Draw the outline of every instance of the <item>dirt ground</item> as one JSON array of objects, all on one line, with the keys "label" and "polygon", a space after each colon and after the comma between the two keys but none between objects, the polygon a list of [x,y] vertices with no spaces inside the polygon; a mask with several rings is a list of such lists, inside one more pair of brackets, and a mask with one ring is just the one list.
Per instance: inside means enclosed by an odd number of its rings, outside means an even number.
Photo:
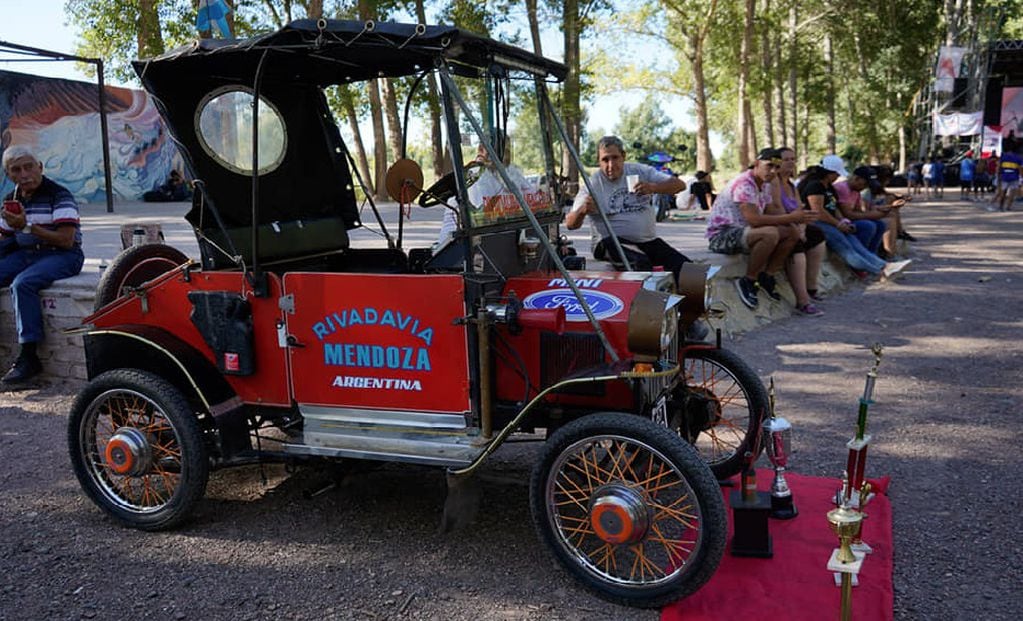
[{"label": "dirt ground", "polygon": [[[529,468],[538,444],[522,443],[500,450],[488,467],[483,509],[472,528],[451,535],[437,534],[445,487],[441,472],[424,468],[390,466],[346,478],[330,490],[331,472],[311,469],[290,473],[278,467],[253,467],[215,473],[193,520],[176,531],[152,534],[117,527],[82,495],[68,462],[66,443],[67,413],[78,384],[46,384],[37,389],[0,396],[0,620],[29,619],[656,619],[657,612],[622,609],[592,597],[555,566],[532,531],[527,505]],[[907,228],[921,240],[911,250],[915,262],[897,283],[858,285],[825,301],[823,319],[794,317],[757,330],[730,343],[763,377],[774,376],[780,412],[794,424],[798,440],[793,469],[813,475],[839,476],[871,357],[865,346],[880,340],[886,347],[869,427],[874,435],[868,468],[873,475],[891,474],[895,537],[895,611],[897,619],[1017,619],[1023,548],[1018,527],[1023,509],[1020,415],[1023,404],[1023,360],[1018,342],[1023,326],[1023,213],[987,213],[976,205],[946,201],[908,207]],[[824,515],[797,518],[819,520],[825,529]]]}]

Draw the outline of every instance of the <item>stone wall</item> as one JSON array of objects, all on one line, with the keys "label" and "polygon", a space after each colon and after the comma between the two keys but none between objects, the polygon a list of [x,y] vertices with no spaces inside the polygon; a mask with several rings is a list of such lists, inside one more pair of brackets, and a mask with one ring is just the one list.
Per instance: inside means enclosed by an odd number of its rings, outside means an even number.
[{"label": "stone wall", "polygon": [[[41,293],[46,339],[39,347],[38,352],[44,368],[44,373],[51,377],[81,379],[87,378],[82,335],[64,335],[64,329],[79,327],[83,318],[91,314],[95,292],[99,277],[98,273],[83,273],[75,277],[59,281]],[[0,363],[5,371],[13,361],[19,350],[11,295],[9,289],[0,290]]]}]

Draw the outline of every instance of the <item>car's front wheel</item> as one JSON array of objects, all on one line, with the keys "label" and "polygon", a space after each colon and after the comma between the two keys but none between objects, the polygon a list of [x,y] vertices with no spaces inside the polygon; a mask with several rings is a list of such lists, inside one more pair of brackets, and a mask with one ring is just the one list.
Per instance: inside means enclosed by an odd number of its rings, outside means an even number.
[{"label": "car's front wheel", "polygon": [[726,536],[726,515],[721,493],[712,475],[691,446],[674,433],[642,417],[626,414],[603,413],[586,416],[559,428],[546,443],[531,479],[530,500],[534,523],[540,535],[560,563],[583,584],[605,599],[622,604],[641,607],[659,607],[695,592],[713,575],[722,557]]}]

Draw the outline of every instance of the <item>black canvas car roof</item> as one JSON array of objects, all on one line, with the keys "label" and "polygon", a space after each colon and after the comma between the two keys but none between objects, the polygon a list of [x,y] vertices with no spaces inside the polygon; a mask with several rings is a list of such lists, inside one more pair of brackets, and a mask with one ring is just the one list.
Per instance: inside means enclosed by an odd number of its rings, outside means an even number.
[{"label": "black canvas car roof", "polygon": [[[180,143],[191,174],[205,182],[207,200],[218,210],[228,228],[249,227],[252,219],[252,175],[230,170],[219,164],[204,149],[196,133],[197,109],[214,92],[232,87],[251,91],[260,68],[259,92],[282,116],[287,130],[286,154],[277,168],[258,177],[258,225],[309,219],[343,219],[348,229],[360,225],[351,172],[344,154],[344,147],[321,89],[325,86],[372,79],[415,75],[442,64],[461,74],[480,75],[494,64],[556,81],[565,78],[566,66],[500,42],[451,27],[335,20],[298,20],[275,32],[243,40],[203,39],[151,59],[133,63],[145,89],[153,96],[175,139]],[[185,217],[202,231],[212,231],[216,223],[195,209]]]},{"label": "black canvas car roof", "polygon": [[258,51],[269,50],[292,58],[287,64],[286,74],[291,80],[325,85],[383,77],[411,75],[433,66],[438,58],[457,66],[485,69],[495,62],[562,81],[567,73],[565,65],[528,52],[519,48],[449,26],[428,26],[387,22],[368,22],[339,20],[296,20],[275,32],[244,40],[204,39],[149,60],[136,62],[136,69],[145,80],[146,74],[159,66],[175,72],[187,79],[192,71],[214,72],[226,79],[251,80],[262,55]]}]

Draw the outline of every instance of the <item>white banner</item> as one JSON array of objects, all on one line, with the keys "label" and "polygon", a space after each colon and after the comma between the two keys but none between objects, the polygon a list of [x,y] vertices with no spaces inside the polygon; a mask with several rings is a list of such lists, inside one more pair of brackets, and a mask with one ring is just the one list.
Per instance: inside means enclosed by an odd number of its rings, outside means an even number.
[{"label": "white banner", "polygon": [[967,48],[948,46],[943,46],[939,49],[938,60],[936,67],[935,78],[933,89],[936,92],[953,92],[954,88],[954,79],[960,76],[961,64]]},{"label": "white banner", "polygon": [[955,113],[943,115],[937,113],[933,117],[933,134],[937,136],[968,136],[981,134],[983,126],[982,121],[983,116],[981,112],[975,112],[973,113]]}]

